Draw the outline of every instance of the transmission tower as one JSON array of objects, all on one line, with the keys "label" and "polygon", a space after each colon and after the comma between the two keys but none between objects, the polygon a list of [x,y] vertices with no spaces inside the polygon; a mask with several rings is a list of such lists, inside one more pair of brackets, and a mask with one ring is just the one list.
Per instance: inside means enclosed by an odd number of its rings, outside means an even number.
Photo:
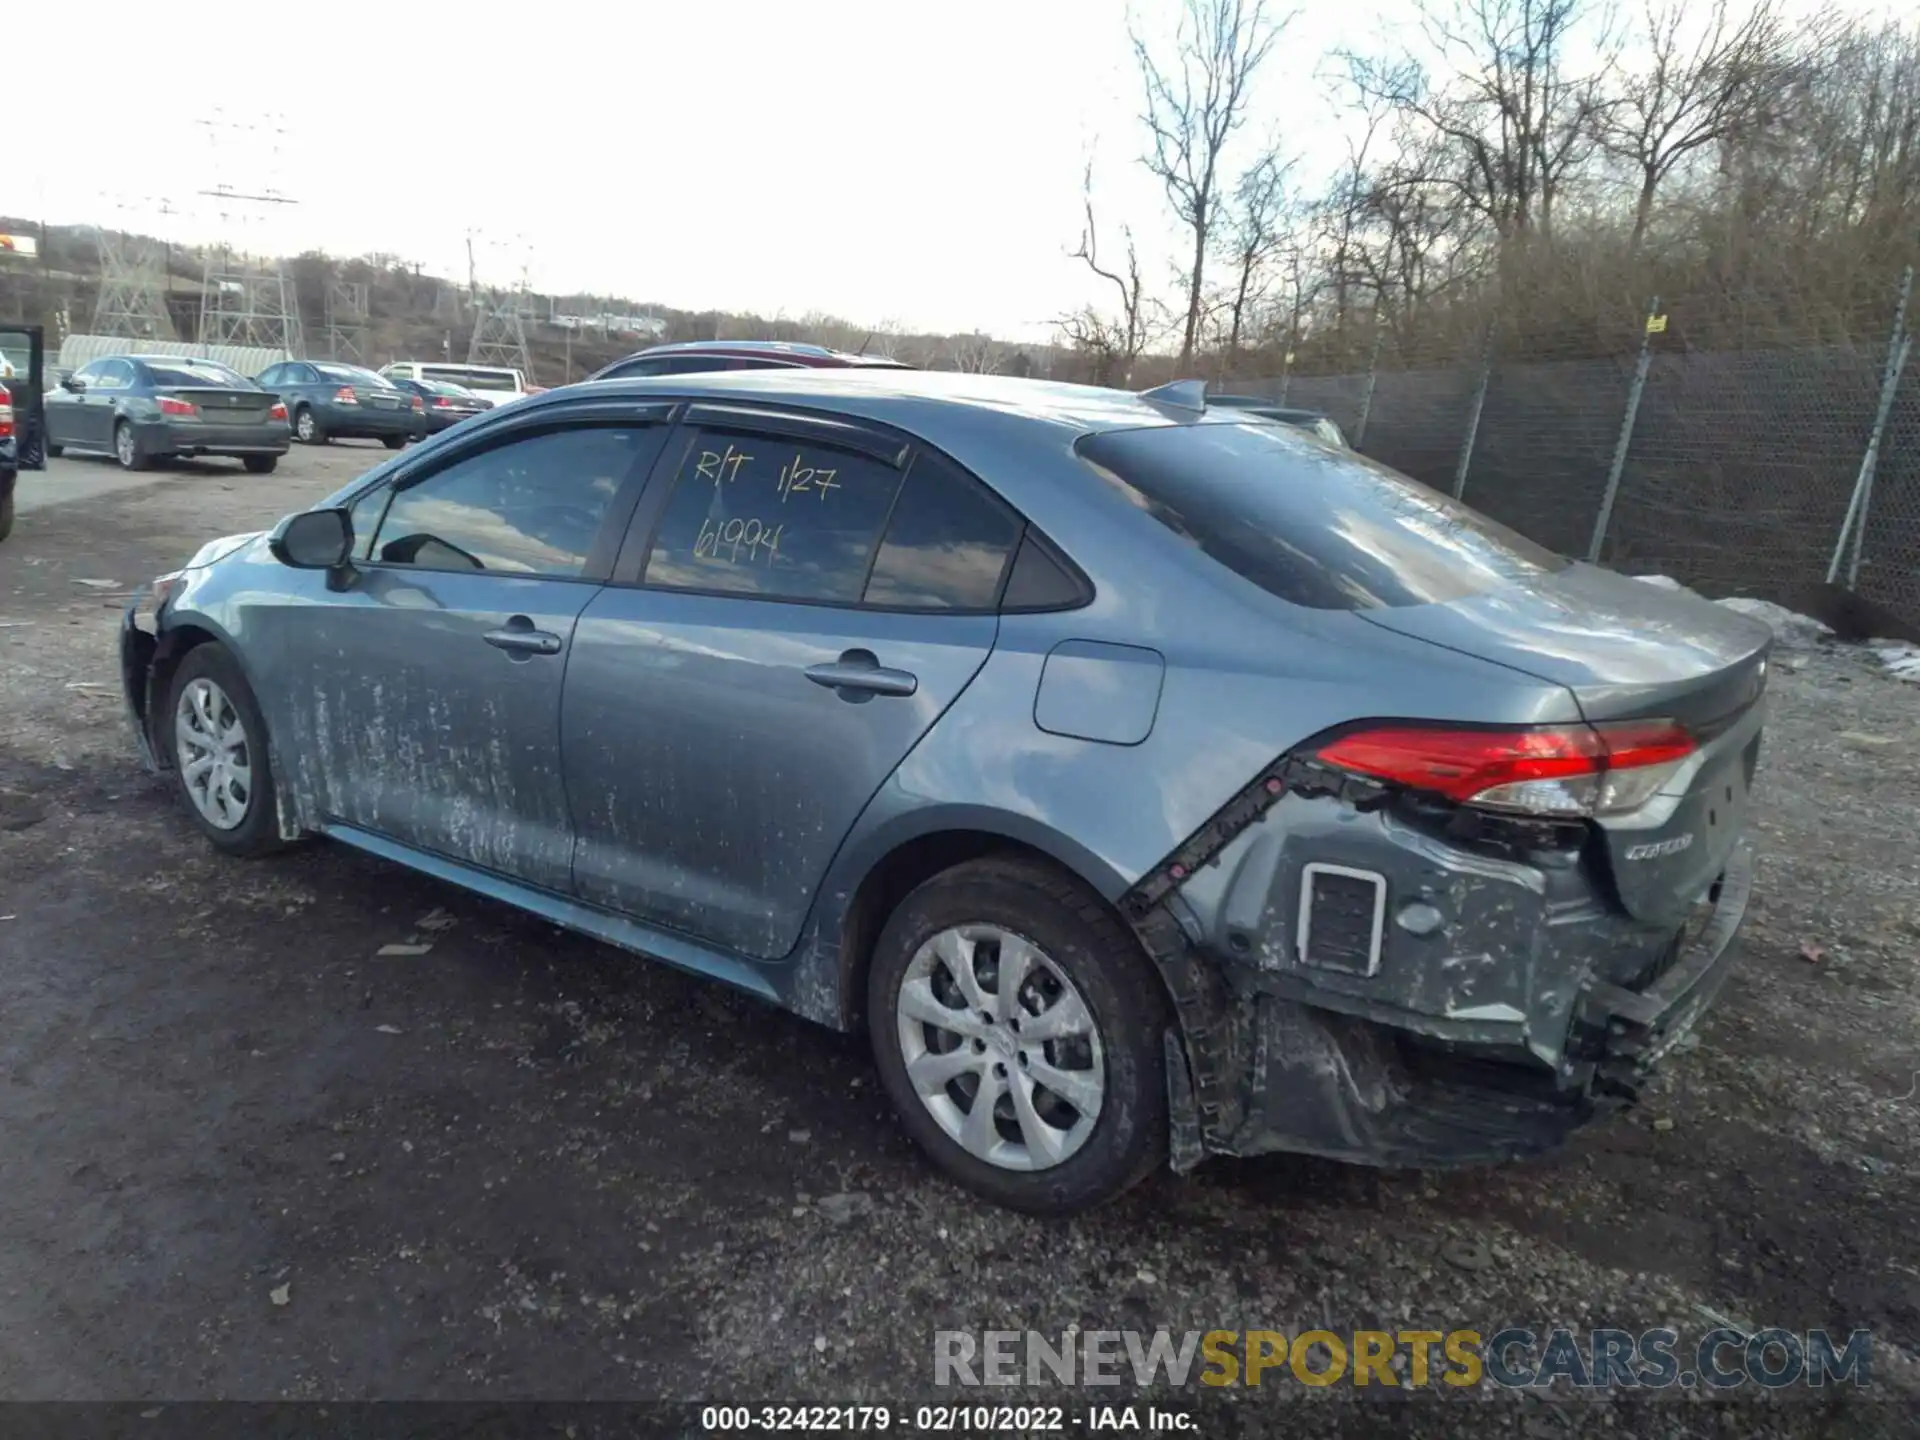
[{"label": "transmission tower", "polygon": [[528,265],[522,265],[517,283],[510,288],[480,286],[474,248],[474,235],[466,237],[469,265],[469,296],[474,309],[474,325],[468,349],[467,363],[498,365],[517,369],[530,381],[533,373],[526,331],[527,321],[533,314]]},{"label": "transmission tower", "polygon": [[329,281],[325,304],[325,329],[322,346],[331,360],[355,363],[365,363],[365,339],[369,321],[369,287],[367,283],[342,281],[337,278]]},{"label": "transmission tower", "polygon": [[[93,334],[151,341],[176,339],[176,331],[167,307],[167,247],[162,241],[124,229],[98,229],[96,239],[101,277],[93,318]],[[140,214],[172,215],[172,206],[162,202],[140,202]],[[129,205],[122,201],[118,207],[127,212]]]},{"label": "transmission tower", "polygon": [[230,122],[218,113],[198,122],[208,130],[214,153],[215,178],[211,186],[197,193],[214,203],[223,238],[205,250],[199,328],[199,344],[253,346],[303,354],[305,347],[296,289],[280,248],[259,239],[251,249],[245,242],[247,230],[297,202],[266,183],[231,184],[224,175],[225,148],[237,142],[248,144],[270,136],[268,153],[249,160],[270,181],[278,165],[278,139],[285,131],[277,126]]}]

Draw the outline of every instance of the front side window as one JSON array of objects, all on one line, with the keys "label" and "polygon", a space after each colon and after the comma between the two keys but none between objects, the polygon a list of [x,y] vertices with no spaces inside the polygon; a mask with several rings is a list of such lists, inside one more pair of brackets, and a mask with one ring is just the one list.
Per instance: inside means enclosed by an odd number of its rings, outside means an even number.
[{"label": "front side window", "polygon": [[976,480],[939,456],[923,451],[915,460],[895,504],[864,595],[867,605],[896,608],[988,610],[997,603],[1004,573],[1022,532],[1021,519]]},{"label": "front side window", "polygon": [[1350,450],[1337,450],[1285,426],[1254,423],[1208,423],[1104,432],[1083,438],[1076,449],[1095,474],[1171,532],[1252,583],[1289,602],[1311,608],[1360,610],[1450,602],[1564,567],[1567,561],[1447,496]]},{"label": "front side window", "polygon": [[582,573],[612,501],[648,444],[650,433],[644,426],[593,426],[531,434],[468,456],[393,494],[369,557],[375,562],[439,570],[474,570],[524,576],[576,577]]},{"label": "front side window", "polygon": [[646,585],[848,605],[860,603],[874,549],[902,481],[899,469],[855,452],[792,437],[703,429],[689,447],[652,544],[643,575]]}]

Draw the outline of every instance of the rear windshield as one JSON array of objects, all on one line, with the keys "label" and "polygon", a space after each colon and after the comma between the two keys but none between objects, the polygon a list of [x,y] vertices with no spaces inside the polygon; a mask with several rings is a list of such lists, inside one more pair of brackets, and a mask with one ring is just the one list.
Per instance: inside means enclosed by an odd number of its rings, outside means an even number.
[{"label": "rear windshield", "polygon": [[390,379],[370,370],[349,365],[320,363],[314,367],[325,380],[342,381],[350,384],[377,388],[398,389]]},{"label": "rear windshield", "polygon": [[1282,425],[1209,423],[1101,433],[1080,440],[1077,451],[1099,476],[1158,522],[1247,580],[1288,602],[1312,608],[1358,610],[1444,603],[1564,567],[1569,562],[1458,502],[1352,451],[1335,450]]},{"label": "rear windshield", "polygon": [[423,379],[432,382],[441,382],[484,389],[517,391],[519,387],[512,372],[474,370],[436,367],[423,367],[421,374]]},{"label": "rear windshield", "polygon": [[225,367],[213,364],[165,365],[148,362],[145,367],[154,385],[165,387],[182,387],[256,389],[254,382]]}]

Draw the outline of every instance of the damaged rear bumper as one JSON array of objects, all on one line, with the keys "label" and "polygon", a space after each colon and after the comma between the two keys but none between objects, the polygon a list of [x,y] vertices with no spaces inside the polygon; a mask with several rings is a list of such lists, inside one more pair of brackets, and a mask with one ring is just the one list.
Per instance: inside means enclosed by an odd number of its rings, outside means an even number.
[{"label": "damaged rear bumper", "polygon": [[[1132,909],[1133,921],[1173,992],[1179,1024],[1167,1042],[1175,1169],[1188,1169],[1209,1153],[1246,1155],[1289,1150],[1371,1165],[1429,1167],[1496,1162],[1545,1152],[1603,1112],[1634,1102],[1650,1070],[1688,1034],[1727,980],[1751,889],[1751,853],[1742,841],[1684,926],[1639,924],[1608,902],[1588,863],[1573,853],[1505,859],[1460,849],[1353,798],[1288,791],[1265,816],[1251,819],[1197,864],[1181,863],[1177,886]],[[1354,861],[1351,873],[1386,872],[1372,915],[1374,950],[1347,969],[1308,964],[1306,873],[1330,852]],[[1356,934],[1367,935],[1367,906],[1358,906]]]}]

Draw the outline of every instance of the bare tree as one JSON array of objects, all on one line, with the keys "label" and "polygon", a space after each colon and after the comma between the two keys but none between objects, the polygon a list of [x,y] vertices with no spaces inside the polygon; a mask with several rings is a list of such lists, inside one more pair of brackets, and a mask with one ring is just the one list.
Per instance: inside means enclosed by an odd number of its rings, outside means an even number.
[{"label": "bare tree", "polygon": [[1003,358],[1002,347],[984,332],[952,337],[948,347],[948,359],[954,369],[963,373],[992,374],[999,370]]},{"label": "bare tree", "polygon": [[[1385,61],[1349,56],[1351,80],[1364,97],[1388,104],[1447,148],[1455,159],[1451,172],[1433,177],[1489,221],[1498,235],[1502,273],[1514,272],[1535,237],[1551,235],[1554,206],[1566,180],[1591,148],[1600,72],[1568,74],[1568,52],[1589,0],[1460,0],[1449,10],[1422,4],[1425,38],[1448,71],[1438,83],[1413,58]],[[1602,32],[1593,47],[1604,55],[1609,38]]]},{"label": "bare tree", "polygon": [[1230,256],[1234,267],[1232,289],[1227,306],[1229,322],[1225,345],[1230,354],[1238,352],[1251,315],[1251,307],[1264,297],[1265,270],[1287,238],[1284,224],[1291,202],[1286,179],[1292,164],[1269,152],[1241,176],[1229,205],[1226,227]]},{"label": "bare tree", "polygon": [[1173,58],[1163,67],[1137,32],[1132,39],[1145,90],[1144,122],[1152,145],[1143,162],[1162,184],[1174,214],[1191,233],[1191,260],[1186,277],[1187,297],[1180,362],[1184,368],[1192,359],[1203,311],[1205,263],[1213,240],[1220,198],[1222,152],[1246,119],[1251,81],[1291,16],[1273,22],[1265,12],[1265,0],[1186,0]]},{"label": "bare tree", "polygon": [[1117,269],[1100,258],[1099,233],[1093,202],[1093,167],[1089,161],[1083,176],[1084,223],[1079,245],[1073,253],[1096,276],[1114,289],[1118,303],[1117,313],[1107,314],[1091,304],[1060,318],[1058,325],[1067,343],[1087,357],[1094,372],[1093,379],[1100,384],[1126,384],[1135,362],[1148,340],[1148,312],[1137,249],[1131,227],[1121,227],[1124,256]]},{"label": "bare tree", "polygon": [[1643,244],[1661,183],[1689,157],[1733,136],[1740,128],[1767,124],[1770,106],[1793,45],[1772,0],[1760,0],[1741,17],[1729,17],[1726,0],[1714,0],[1703,24],[1691,27],[1688,0],[1647,0],[1639,43],[1633,48],[1645,61],[1626,76],[1618,94],[1594,112],[1600,144],[1610,154],[1631,167],[1636,186],[1634,214],[1628,244],[1630,255]]}]

